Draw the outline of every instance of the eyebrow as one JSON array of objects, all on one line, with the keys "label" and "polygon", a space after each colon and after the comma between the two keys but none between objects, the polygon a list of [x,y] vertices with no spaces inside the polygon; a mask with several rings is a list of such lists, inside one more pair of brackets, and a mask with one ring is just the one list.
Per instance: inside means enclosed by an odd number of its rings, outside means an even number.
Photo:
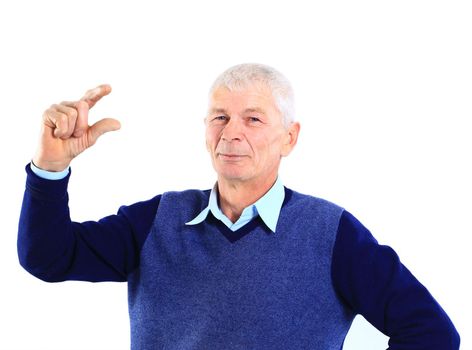
[{"label": "eyebrow", "polygon": [[[256,107],[252,107],[254,108],[248,108],[244,110],[244,113],[251,113],[256,112],[261,114],[265,114],[265,112],[262,108]],[[208,112],[211,114],[223,114],[227,115],[229,113],[223,108],[213,108]]]},{"label": "eyebrow", "polygon": [[227,111],[223,108],[212,108],[209,112],[209,114],[223,114],[227,115],[228,114]]},{"label": "eyebrow", "polygon": [[243,112],[247,113],[250,112],[248,113],[252,113],[254,112],[262,114],[266,114],[264,110],[263,109],[258,107],[253,107],[255,108],[248,108]]}]

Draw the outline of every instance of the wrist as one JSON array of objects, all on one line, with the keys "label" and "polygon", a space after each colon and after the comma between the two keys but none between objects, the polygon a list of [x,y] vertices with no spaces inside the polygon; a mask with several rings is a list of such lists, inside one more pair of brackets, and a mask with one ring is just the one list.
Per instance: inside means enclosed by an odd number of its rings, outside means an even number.
[{"label": "wrist", "polygon": [[61,180],[65,178],[69,175],[70,171],[70,167],[68,167],[62,171],[61,172],[57,172],[47,171],[37,167],[34,163],[35,162],[31,161],[30,166],[31,171],[39,177],[43,179],[50,180]]},{"label": "wrist", "polygon": [[32,164],[38,169],[43,171],[52,172],[62,172],[68,169],[69,165],[69,163],[59,162],[55,162],[45,161],[35,156],[32,160]]}]

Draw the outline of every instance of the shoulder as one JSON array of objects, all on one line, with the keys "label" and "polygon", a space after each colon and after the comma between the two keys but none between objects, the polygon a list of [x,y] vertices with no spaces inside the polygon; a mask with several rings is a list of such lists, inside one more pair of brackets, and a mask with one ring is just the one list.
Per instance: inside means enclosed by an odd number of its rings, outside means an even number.
[{"label": "shoulder", "polygon": [[185,212],[186,211],[195,212],[203,210],[208,204],[210,194],[210,190],[187,189],[189,190],[177,191],[172,191],[164,192],[162,195],[159,206],[159,210],[166,210],[181,211]]},{"label": "shoulder", "polygon": [[285,198],[283,206],[286,210],[295,210],[301,212],[306,212],[313,213],[315,212],[319,214],[323,213],[328,214],[330,213],[339,216],[344,212],[344,208],[337,204],[325,199],[311,195],[298,192],[286,187],[285,188]]},{"label": "shoulder", "polygon": [[135,216],[150,215],[154,216],[158,210],[164,206],[168,206],[170,205],[175,207],[180,206],[184,206],[188,207],[190,203],[198,204],[208,202],[210,190],[199,190],[189,189],[191,190],[177,191],[169,191],[156,195],[150,199],[137,202],[130,205],[124,205],[120,207],[119,214],[123,214],[127,216]]},{"label": "shoulder", "polygon": [[178,200],[176,199],[183,201],[195,201],[208,200],[210,194],[210,190],[186,189],[188,190],[178,191],[168,191],[163,193],[162,195],[162,199],[160,200]]}]

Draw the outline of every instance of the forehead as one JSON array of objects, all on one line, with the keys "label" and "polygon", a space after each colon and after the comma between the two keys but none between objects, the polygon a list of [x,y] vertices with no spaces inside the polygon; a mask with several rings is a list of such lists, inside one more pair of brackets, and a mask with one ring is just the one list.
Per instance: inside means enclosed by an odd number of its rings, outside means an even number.
[{"label": "forehead", "polygon": [[231,90],[226,87],[222,87],[216,88],[210,96],[209,104],[211,109],[220,109],[220,108],[236,110],[245,109],[258,109],[267,110],[267,113],[277,109],[274,98],[271,91],[267,86],[260,84],[252,84],[250,85],[233,90]]}]

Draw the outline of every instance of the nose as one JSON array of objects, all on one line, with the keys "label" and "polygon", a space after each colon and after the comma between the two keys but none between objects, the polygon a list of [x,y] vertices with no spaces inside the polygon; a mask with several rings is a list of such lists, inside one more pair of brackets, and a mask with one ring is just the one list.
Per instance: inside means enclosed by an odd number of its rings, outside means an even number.
[{"label": "nose", "polygon": [[230,119],[225,126],[222,132],[221,139],[222,139],[228,142],[235,141],[240,141],[243,139],[243,135],[241,121],[240,121],[236,118],[230,118]]}]

